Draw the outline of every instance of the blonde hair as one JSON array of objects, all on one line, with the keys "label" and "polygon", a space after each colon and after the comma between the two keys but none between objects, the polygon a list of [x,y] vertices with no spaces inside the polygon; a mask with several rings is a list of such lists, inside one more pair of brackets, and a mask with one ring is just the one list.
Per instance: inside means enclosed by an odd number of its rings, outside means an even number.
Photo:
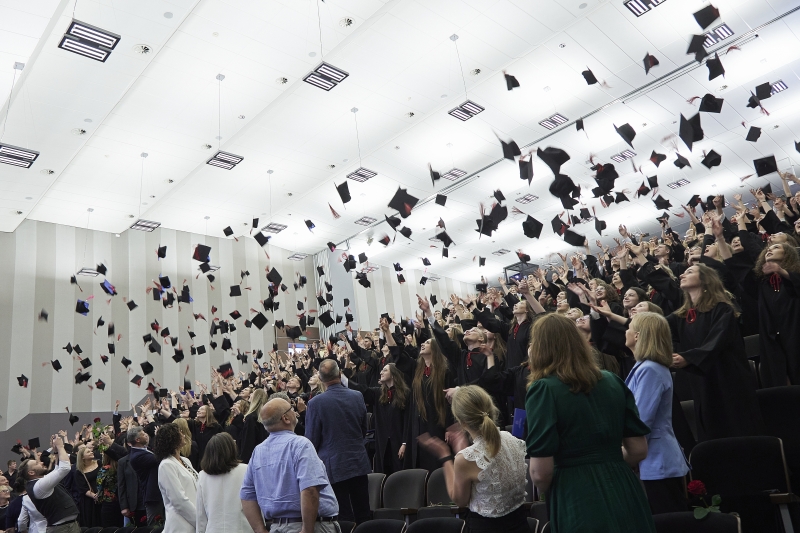
[{"label": "blonde hair", "polygon": [[193,440],[191,431],[186,420],[182,418],[178,418],[172,422],[179,428],[181,432],[186,438],[183,445],[179,450],[180,455],[188,458],[191,454],[192,444],[192,440]]},{"label": "blonde hair", "polygon": [[500,449],[501,439],[496,423],[499,412],[488,393],[481,386],[471,385],[458,388],[454,394],[451,407],[454,416],[459,423],[481,436],[486,443],[487,451],[490,458],[496,456]]},{"label": "blonde hair", "polygon": [[671,367],[673,349],[671,331],[667,321],[663,316],[652,312],[641,312],[634,316],[629,326],[633,331],[639,334],[637,342],[633,351],[636,361],[650,360],[667,367]]},{"label": "blonde hair", "polygon": [[[84,464],[84,457],[88,449],[88,446],[82,446],[79,450],[77,454],[76,461],[76,469],[82,473],[85,473],[87,470]],[[92,460],[95,461],[93,454],[92,456]]]},{"label": "blonde hair", "polygon": [[[247,412],[246,411],[245,418],[253,413],[257,413],[259,423],[262,422],[260,415],[261,408],[265,405],[268,399],[268,396],[265,390],[259,388],[252,393],[251,398],[250,406]],[[296,379],[300,379],[293,376]],[[302,389],[302,382],[301,387]]]},{"label": "blonde hair", "polygon": [[571,392],[589,393],[602,376],[587,340],[575,326],[574,321],[555,313],[549,313],[535,321],[531,330],[529,350],[529,360],[530,374],[527,386],[540,379],[553,375],[570,387]]}]

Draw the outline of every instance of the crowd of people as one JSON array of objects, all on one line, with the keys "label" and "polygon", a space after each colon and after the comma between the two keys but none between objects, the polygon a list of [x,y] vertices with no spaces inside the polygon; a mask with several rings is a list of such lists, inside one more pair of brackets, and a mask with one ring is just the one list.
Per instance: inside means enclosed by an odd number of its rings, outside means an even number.
[{"label": "crowd of people", "polygon": [[709,197],[700,218],[687,206],[692,223],[683,238],[662,218],[662,234],[646,240],[620,225],[618,245],[561,257],[563,264],[496,287],[483,286],[477,295],[452,296],[444,302],[418,295],[419,312],[411,319],[382,314],[379,328],[371,332],[346,331],[297,353],[273,353],[237,376],[229,363],[212,370],[213,382],[175,391],[156,389],[127,417],[116,407],[111,425],[87,425],[71,439],[62,430],[41,448],[16,447],[20,456],[0,479],[0,508],[7,530],[59,533],[78,533],[81,526],[159,525],[168,533],[217,531],[293,533],[334,532],[337,519],[359,523],[370,520],[367,473],[390,474],[407,468],[442,469],[453,504],[471,509],[466,519],[470,531],[528,531],[524,505],[527,473],[539,497],[547,501],[552,531],[655,531],[652,514],[689,510],[685,487],[687,423],[677,402],[693,399],[697,441],[763,433],[754,380],[742,336],[759,333],[761,379],[765,387],[800,385],[800,343],[796,339],[800,317],[800,192],[788,201],[753,190],[757,205],[750,210],[735,196],[736,216],[725,218],[722,197]]}]

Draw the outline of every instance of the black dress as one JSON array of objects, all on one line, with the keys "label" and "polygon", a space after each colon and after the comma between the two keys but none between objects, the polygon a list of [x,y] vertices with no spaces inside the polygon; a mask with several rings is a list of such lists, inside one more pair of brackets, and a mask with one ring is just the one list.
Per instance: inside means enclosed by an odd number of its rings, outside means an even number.
[{"label": "black dress", "polygon": [[97,482],[97,476],[100,471],[99,466],[93,470],[82,473],[76,469],[74,472],[74,481],[76,490],[80,497],[78,502],[79,516],[78,521],[81,526],[90,528],[95,527],[101,527],[101,506],[92,498],[86,495],[86,491],[96,492]]},{"label": "black dress", "polygon": [[256,446],[265,440],[269,435],[262,423],[258,421],[258,413],[254,412],[244,417],[244,427],[241,434],[239,446],[240,456],[240,460],[244,463],[248,463]]},{"label": "black dress", "polygon": [[403,460],[398,458],[398,453],[406,435],[405,426],[407,419],[405,410],[410,400],[406,398],[406,405],[403,409],[397,408],[394,397],[395,387],[390,388],[391,401],[381,404],[381,387],[368,387],[348,380],[348,388],[361,392],[368,407],[372,407],[375,432],[375,454],[373,472],[389,475],[403,469]]},{"label": "black dress", "polygon": [[698,442],[720,438],[757,435],[761,434],[762,423],[754,385],[734,310],[730,305],[721,302],[708,312],[696,312],[696,319],[670,314],[667,318],[672,331],[674,350],[685,359],[688,365],[676,372],[686,379],[691,390],[697,427]]},{"label": "black dress", "polygon": [[212,437],[224,431],[223,427],[218,423],[207,425],[202,423],[198,420],[194,419],[189,419],[187,421],[192,432],[193,440],[197,442],[199,455],[201,462],[206,446]]},{"label": "black dress", "polygon": [[[429,377],[423,375],[422,390],[427,421],[422,418],[415,401],[412,386],[409,396],[406,412],[408,419],[405,425],[406,429],[406,438],[402,441],[406,443],[406,452],[404,458],[404,468],[421,468],[433,471],[440,467],[438,459],[418,445],[417,438],[422,434],[426,433],[444,440],[446,429],[455,422],[450,408],[445,399],[446,407],[446,418],[444,426],[437,423],[438,417],[432,389]],[[455,387],[456,385],[453,371],[448,364],[442,389]],[[424,359],[420,357],[417,361],[417,365],[425,365]]]}]

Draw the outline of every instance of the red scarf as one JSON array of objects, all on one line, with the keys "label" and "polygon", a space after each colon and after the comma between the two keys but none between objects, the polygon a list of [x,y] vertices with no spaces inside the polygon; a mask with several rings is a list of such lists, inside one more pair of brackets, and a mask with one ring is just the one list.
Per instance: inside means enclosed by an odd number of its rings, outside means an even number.
[{"label": "red scarf", "polygon": [[695,322],[697,318],[697,316],[696,312],[694,308],[690,308],[687,313],[686,318],[687,323],[691,324]]},{"label": "red scarf", "polygon": [[390,403],[392,401],[394,388],[390,388],[387,392],[387,398]]},{"label": "red scarf", "polygon": [[649,299],[652,301],[654,297],[657,293],[658,292],[654,289],[650,290]]},{"label": "red scarf", "polygon": [[431,373],[431,368],[430,366],[426,366],[424,370],[424,376],[426,377],[430,377]]},{"label": "red scarf", "polygon": [[466,364],[467,368],[471,368],[472,364],[472,356],[471,358],[472,352],[470,351],[467,352],[466,360]]},{"label": "red scarf", "polygon": [[781,288],[782,278],[780,274],[776,272],[771,275],[769,279],[769,282],[775,292],[779,292]]},{"label": "red scarf", "polygon": [[205,431],[206,425],[205,423],[201,423],[201,425],[200,432],[203,433]]}]

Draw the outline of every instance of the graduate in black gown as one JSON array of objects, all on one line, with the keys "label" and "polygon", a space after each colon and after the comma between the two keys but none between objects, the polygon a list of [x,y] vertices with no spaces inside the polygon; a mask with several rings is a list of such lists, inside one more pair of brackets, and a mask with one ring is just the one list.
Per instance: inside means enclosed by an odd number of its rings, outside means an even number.
[{"label": "graduate in black gown", "polygon": [[421,468],[433,471],[440,467],[438,458],[429,453],[417,444],[417,437],[426,433],[444,440],[446,431],[454,422],[450,406],[446,399],[444,390],[455,387],[455,375],[449,363],[435,339],[428,339],[419,345],[419,355],[411,388],[410,403],[406,409],[407,415],[404,463],[404,468]]},{"label": "graduate in black gown", "polygon": [[740,334],[735,310],[716,271],[704,265],[695,263],[680,276],[680,283],[684,293],[684,305],[667,317],[672,331],[674,348],[673,365],[688,380],[694,402],[698,441],[729,437],[759,435],[761,431],[761,418],[750,368],[745,354],[743,338]]},{"label": "graduate in black gown", "polygon": [[754,263],[746,253],[737,253],[725,261],[745,293],[757,299],[758,305],[761,376],[764,388],[788,385],[800,385],[800,260],[794,247],[785,243],[768,245]]},{"label": "graduate in black gown", "polygon": [[[396,364],[391,362],[385,364],[379,375],[380,386],[371,388],[348,379],[347,386],[362,393],[367,406],[372,409],[375,429],[375,454],[373,471],[388,475],[403,469],[403,460],[407,447],[406,440],[406,408],[410,401],[410,390],[400,369]],[[390,332],[388,321],[383,317],[380,322],[381,329],[384,333],[390,351],[397,353],[401,351]],[[399,353],[396,357],[407,358],[405,354]]]}]

